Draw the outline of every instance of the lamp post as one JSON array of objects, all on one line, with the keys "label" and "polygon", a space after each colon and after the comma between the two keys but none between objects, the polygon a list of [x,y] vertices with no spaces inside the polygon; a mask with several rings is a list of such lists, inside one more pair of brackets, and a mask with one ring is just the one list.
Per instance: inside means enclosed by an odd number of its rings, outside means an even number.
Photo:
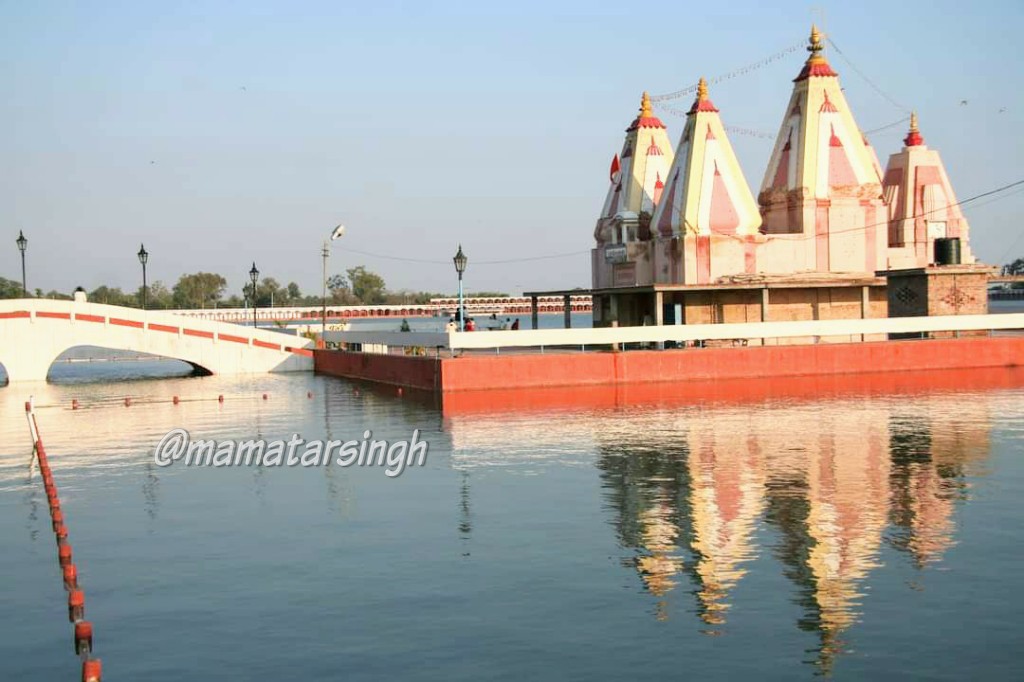
[{"label": "lamp post", "polygon": [[249,273],[252,285],[251,294],[253,314],[253,322],[254,330],[257,326],[257,312],[256,289],[259,275],[259,271],[256,266],[255,262],[253,262],[252,267]]},{"label": "lamp post", "polygon": [[147,310],[147,301],[148,295],[147,288],[146,267],[149,255],[142,244],[140,244],[140,249],[137,255],[142,267],[142,306],[143,310]]},{"label": "lamp post", "polygon": [[27,248],[27,240],[24,236],[22,231],[19,229],[19,236],[16,241],[19,250],[21,255],[22,275],[23,293],[23,297],[27,298],[27,290],[25,270],[25,252]]},{"label": "lamp post", "polygon": [[327,283],[327,260],[330,255],[330,242],[335,241],[344,235],[346,229],[343,224],[339,224],[333,230],[330,237],[330,241],[324,240],[322,251],[323,264],[322,287],[322,326],[321,339],[323,339],[326,332],[326,305]]},{"label": "lamp post", "polygon": [[466,268],[468,259],[464,254],[461,248],[461,244],[459,244],[458,250],[453,260],[458,275],[459,285],[459,305],[460,331],[465,331],[465,311],[463,299],[463,274]]}]

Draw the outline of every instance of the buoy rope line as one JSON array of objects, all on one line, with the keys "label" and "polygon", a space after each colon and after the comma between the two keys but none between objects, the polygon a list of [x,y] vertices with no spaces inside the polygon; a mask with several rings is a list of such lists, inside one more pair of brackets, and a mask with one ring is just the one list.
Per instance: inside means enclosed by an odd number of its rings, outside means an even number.
[{"label": "buoy rope line", "polygon": [[54,481],[44,446],[40,435],[31,397],[25,404],[26,415],[33,442],[33,458],[30,462],[30,472],[32,461],[38,464],[50,511],[52,529],[54,533],[58,550],[58,562],[62,569],[63,583],[68,595],[68,617],[73,626],[74,649],[82,663],[81,682],[101,682],[102,672],[101,660],[93,657],[93,625],[85,619],[85,594],[80,583],[62,511],[57,487]]}]

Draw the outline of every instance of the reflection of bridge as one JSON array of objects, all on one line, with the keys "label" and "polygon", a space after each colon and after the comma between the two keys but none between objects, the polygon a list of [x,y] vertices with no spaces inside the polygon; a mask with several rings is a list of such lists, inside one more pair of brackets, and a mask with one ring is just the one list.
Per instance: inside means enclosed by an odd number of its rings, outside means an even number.
[{"label": "reflection of bridge", "polygon": [[215,374],[312,370],[311,340],[267,330],[248,328],[223,322],[188,320],[172,313],[141,310],[109,305],[40,299],[0,300],[0,359],[11,381],[45,380],[50,366],[59,355],[70,348],[85,345],[152,354],[185,361],[197,368]]},{"label": "reflection of bridge", "polygon": [[[453,314],[458,308],[458,298],[434,298],[427,304],[365,305],[328,305],[326,311],[328,319],[383,318],[396,318],[442,316]],[[468,315],[531,315],[532,298],[528,296],[516,297],[471,297],[464,300]],[[296,320],[320,321],[323,312],[322,306],[277,306],[270,308],[256,308],[257,321]],[[194,318],[244,323],[253,321],[253,310],[245,308],[216,308],[212,309],[178,310],[174,313]],[[564,296],[537,296],[538,313],[563,313],[565,308]],[[569,305],[572,312],[591,312],[591,297],[587,295],[571,295]]]}]

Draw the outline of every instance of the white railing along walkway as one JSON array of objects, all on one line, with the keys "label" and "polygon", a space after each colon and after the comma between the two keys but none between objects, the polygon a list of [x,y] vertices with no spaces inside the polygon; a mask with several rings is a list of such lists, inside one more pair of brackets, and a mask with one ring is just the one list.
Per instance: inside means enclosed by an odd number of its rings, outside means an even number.
[{"label": "white railing along walkway", "polygon": [[759,340],[849,336],[855,342],[864,336],[942,332],[1013,330],[1024,330],[1024,313],[1009,314],[797,321],[628,327],[618,327],[436,333],[422,332],[339,332],[327,335],[329,341],[350,344],[362,344],[368,352],[387,352],[387,347],[408,347],[460,349],[479,349],[607,346],[617,344],[679,342],[719,340]]}]

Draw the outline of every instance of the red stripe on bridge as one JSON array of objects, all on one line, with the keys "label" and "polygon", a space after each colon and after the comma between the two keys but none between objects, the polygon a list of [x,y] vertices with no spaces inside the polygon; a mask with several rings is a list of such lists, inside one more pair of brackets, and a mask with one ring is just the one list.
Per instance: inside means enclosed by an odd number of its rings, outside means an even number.
[{"label": "red stripe on bridge", "polygon": [[221,340],[233,342],[248,345],[249,342],[247,338],[242,337],[223,333],[218,334],[218,339]]},{"label": "red stripe on bridge", "polygon": [[100,323],[105,323],[106,318],[102,316],[93,315],[76,313],[74,319],[77,321],[82,321]]},{"label": "red stripe on bridge", "polygon": [[179,328],[174,326],[165,325],[154,323],[150,323],[149,328],[150,331],[158,331],[179,334]]},{"label": "red stripe on bridge", "polygon": [[38,311],[35,317],[40,318],[59,319],[70,320],[70,313],[69,313]]},{"label": "red stripe on bridge", "polygon": [[186,335],[198,337],[203,338],[213,339],[213,333],[201,330],[196,330],[184,328],[182,331]]},{"label": "red stripe on bridge", "polygon": [[253,345],[256,346],[273,350],[281,351],[281,345],[255,339],[253,341]]},{"label": "red stripe on bridge", "polygon": [[302,356],[313,357],[313,352],[307,349],[290,347],[291,346],[285,346],[285,351]]},{"label": "red stripe on bridge", "polygon": [[109,323],[115,325],[136,328],[140,329],[144,328],[144,324],[142,322],[118,318],[109,317]]},{"label": "red stripe on bridge", "polygon": [[27,318],[31,317],[29,311],[13,311],[6,313],[0,313],[0,319]]}]

